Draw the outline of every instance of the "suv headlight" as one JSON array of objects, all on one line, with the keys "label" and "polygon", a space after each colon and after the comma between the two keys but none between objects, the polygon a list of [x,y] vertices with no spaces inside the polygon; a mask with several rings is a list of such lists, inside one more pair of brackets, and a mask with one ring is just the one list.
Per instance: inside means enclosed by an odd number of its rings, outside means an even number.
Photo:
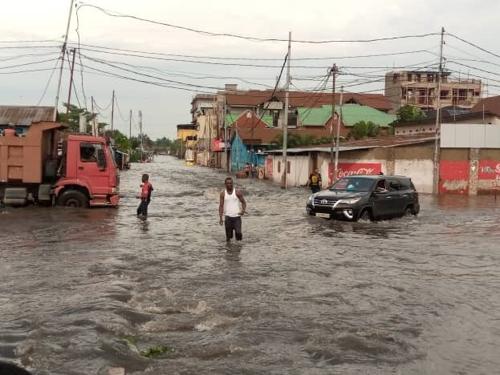
[{"label": "suv headlight", "polygon": [[309,195],[308,202],[308,203],[312,203],[313,199],[313,195],[311,195],[310,197]]},{"label": "suv headlight", "polygon": [[360,201],[361,199],[361,197],[356,197],[358,198],[344,199],[340,203],[347,204],[351,205],[356,203]]}]

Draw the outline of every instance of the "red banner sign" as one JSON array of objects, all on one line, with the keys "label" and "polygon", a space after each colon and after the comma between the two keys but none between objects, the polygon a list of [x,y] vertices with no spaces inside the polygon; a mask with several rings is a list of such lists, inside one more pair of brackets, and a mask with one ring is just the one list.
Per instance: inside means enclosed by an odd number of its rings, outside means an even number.
[{"label": "red banner sign", "polygon": [[[381,163],[338,163],[338,178],[346,177],[356,175],[378,175],[381,171]],[[329,167],[329,178],[330,184],[333,183],[334,168],[334,164],[330,162]]]},{"label": "red banner sign", "polygon": [[490,160],[480,160],[479,165],[478,178],[481,180],[500,180],[500,161]]},{"label": "red banner sign", "polygon": [[265,161],[265,177],[268,178],[272,178],[273,174],[273,161],[272,157],[267,157]]}]

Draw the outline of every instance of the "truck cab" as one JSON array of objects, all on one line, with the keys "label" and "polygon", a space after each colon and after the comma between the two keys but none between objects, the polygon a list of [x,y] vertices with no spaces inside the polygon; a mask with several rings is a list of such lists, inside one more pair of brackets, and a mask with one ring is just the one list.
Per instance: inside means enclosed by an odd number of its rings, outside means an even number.
[{"label": "truck cab", "polygon": [[104,138],[85,135],[69,135],[63,144],[61,174],[54,187],[54,194],[57,198],[57,204],[64,206],[117,206],[119,201],[119,175],[112,149],[108,141]]}]

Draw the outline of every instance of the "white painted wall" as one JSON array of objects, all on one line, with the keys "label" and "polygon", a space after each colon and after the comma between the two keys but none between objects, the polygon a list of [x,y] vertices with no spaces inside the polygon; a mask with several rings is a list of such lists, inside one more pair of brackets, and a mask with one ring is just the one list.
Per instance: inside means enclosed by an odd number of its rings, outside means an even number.
[{"label": "white painted wall", "polygon": [[433,189],[433,161],[424,159],[418,159],[414,160],[395,160],[395,174],[410,177],[416,188],[418,192],[423,193],[432,193]]}]

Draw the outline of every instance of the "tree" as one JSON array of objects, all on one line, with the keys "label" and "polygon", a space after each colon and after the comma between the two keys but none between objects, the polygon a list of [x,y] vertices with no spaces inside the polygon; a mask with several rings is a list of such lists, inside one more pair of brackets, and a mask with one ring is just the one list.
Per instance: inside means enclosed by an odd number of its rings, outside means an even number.
[{"label": "tree", "polygon": [[[96,115],[83,108],[80,108],[74,105],[69,105],[68,113],[58,113],[58,121],[64,123],[68,126],[68,131],[76,133],[80,131],[79,123],[81,113],[85,116],[87,127],[86,132],[91,132],[92,129],[90,124]],[[109,125],[104,122],[99,122],[97,125],[100,132],[103,132],[105,127]],[[68,108],[67,102],[62,104],[67,108]]]},{"label": "tree", "polygon": [[123,152],[129,152],[127,151],[131,149],[131,143],[129,139],[122,133],[118,130],[115,130],[111,131],[106,131],[104,135],[108,136],[114,140],[114,143],[117,149]]},{"label": "tree", "polygon": [[371,121],[365,122],[366,121],[361,121],[355,124],[354,124],[350,132],[350,136],[357,140],[366,137],[375,137],[378,135],[379,131],[379,125],[376,124]]},{"label": "tree", "polygon": [[396,113],[397,117],[397,122],[409,122],[420,121],[424,119],[426,117],[424,112],[419,108],[415,106],[409,105],[405,105],[398,109]]}]

